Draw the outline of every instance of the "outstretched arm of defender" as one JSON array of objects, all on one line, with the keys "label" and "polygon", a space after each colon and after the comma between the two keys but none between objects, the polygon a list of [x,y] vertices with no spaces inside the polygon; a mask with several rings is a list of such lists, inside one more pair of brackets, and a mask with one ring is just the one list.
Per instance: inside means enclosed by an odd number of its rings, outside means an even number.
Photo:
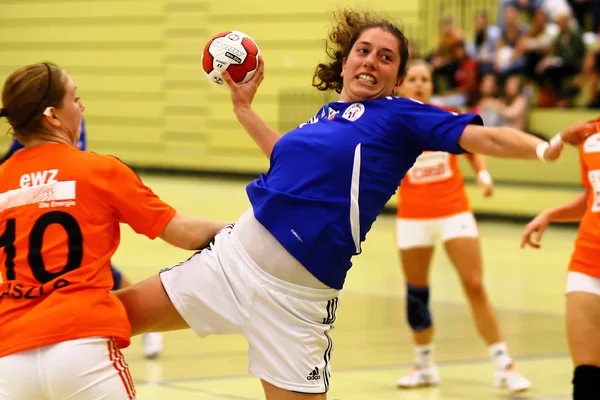
[{"label": "outstretched arm of defender", "polygon": [[566,203],[544,211],[539,214],[526,226],[522,237],[521,248],[528,246],[535,248],[541,248],[540,242],[545,231],[551,222],[568,222],[581,220],[586,211],[587,191],[584,191],[571,201]]},{"label": "outstretched arm of defender", "polygon": [[199,250],[207,247],[218,232],[225,227],[228,223],[214,221],[204,218],[192,216],[188,216],[177,212],[161,233],[159,237],[170,244],[183,249],[192,250]]}]

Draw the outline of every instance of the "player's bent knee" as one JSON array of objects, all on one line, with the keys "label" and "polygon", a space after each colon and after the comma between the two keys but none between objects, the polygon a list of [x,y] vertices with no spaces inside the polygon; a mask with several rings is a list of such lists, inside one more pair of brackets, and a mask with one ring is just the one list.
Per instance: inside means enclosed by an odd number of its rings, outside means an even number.
[{"label": "player's bent knee", "polygon": [[573,383],[573,400],[587,400],[596,399],[598,395],[598,382],[600,382],[600,367],[588,365],[580,365],[575,368]]},{"label": "player's bent knee", "polygon": [[421,331],[431,327],[432,325],[432,317],[429,308],[429,286],[422,287],[418,287],[407,284],[407,319],[413,331]]},{"label": "player's bent knee", "polygon": [[468,297],[481,297],[485,295],[485,292],[481,276],[475,276],[473,277],[469,277],[463,281],[463,286]]}]

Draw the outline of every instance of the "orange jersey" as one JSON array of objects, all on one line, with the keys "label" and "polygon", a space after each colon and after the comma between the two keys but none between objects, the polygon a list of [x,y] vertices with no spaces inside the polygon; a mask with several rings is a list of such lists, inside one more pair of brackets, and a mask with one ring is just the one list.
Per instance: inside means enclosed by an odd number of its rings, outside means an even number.
[{"label": "orange jersey", "polygon": [[[436,151],[426,151],[419,156],[412,167],[407,173],[398,190],[397,218],[421,219],[441,218],[471,210],[467,195],[464,186],[464,179],[459,167],[457,155]],[[458,110],[447,107],[439,107],[451,112],[458,112]]]},{"label": "orange jersey", "polygon": [[128,347],[131,330],[124,307],[111,290],[113,283],[109,261],[120,243],[120,221],[129,224],[135,231],[152,239],[158,236],[174,216],[175,210],[161,200],[143,184],[132,170],[116,158],[78,150],[74,147],[58,144],[45,144],[19,151],[0,167],[0,269],[3,281],[0,285],[0,357],[17,352],[69,340],[92,336],[115,337],[120,347]]},{"label": "orange jersey", "polygon": [[398,198],[397,217],[402,218],[418,219],[441,218],[471,210],[464,186],[464,180],[458,164],[458,156],[444,152],[428,152],[421,154],[403,179],[398,191]]},{"label": "orange jersey", "polygon": [[570,263],[569,270],[586,274],[591,276],[600,277],[600,133],[596,133],[588,137],[580,146],[580,152],[581,174],[582,185],[587,189],[587,199],[586,210],[580,224],[578,235],[575,244],[575,248]]}]

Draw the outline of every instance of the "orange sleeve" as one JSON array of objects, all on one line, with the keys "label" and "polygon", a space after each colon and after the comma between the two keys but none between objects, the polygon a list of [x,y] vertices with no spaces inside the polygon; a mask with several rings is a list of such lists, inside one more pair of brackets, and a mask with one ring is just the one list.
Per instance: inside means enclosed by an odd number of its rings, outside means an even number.
[{"label": "orange sleeve", "polygon": [[589,190],[591,189],[591,184],[589,180],[588,171],[588,169],[583,158],[584,154],[584,152],[583,148],[584,144],[583,143],[580,145],[579,152],[580,171],[581,173],[580,178],[582,187],[583,187]]},{"label": "orange sleeve", "polygon": [[160,234],[175,215],[176,210],[168,204],[162,201],[150,188],[146,186],[132,169],[118,159],[112,158],[112,163],[106,190],[109,197],[110,204],[116,212],[120,220],[130,225],[136,233],[143,234],[151,239],[155,239]]}]

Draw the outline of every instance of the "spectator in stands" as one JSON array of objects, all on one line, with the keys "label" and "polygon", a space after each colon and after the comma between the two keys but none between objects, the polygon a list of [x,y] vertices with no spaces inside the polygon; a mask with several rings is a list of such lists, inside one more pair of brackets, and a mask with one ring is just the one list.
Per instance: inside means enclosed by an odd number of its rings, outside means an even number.
[{"label": "spectator in stands", "polygon": [[502,74],[509,70],[515,70],[522,69],[524,65],[523,51],[520,40],[527,31],[527,27],[520,22],[517,8],[514,6],[507,6],[504,11],[504,27],[502,30],[501,36],[496,45],[496,53],[494,57],[494,69],[496,73]]},{"label": "spectator in stands", "polygon": [[524,84],[522,78],[518,75],[513,75],[508,78],[504,85],[503,95],[499,98],[496,97],[497,91],[497,83],[494,75],[487,75],[482,79],[481,88],[481,96],[476,105],[472,108],[472,112],[477,113],[482,117],[486,126],[508,126],[515,129],[523,129],[527,128],[529,110],[528,99],[524,92]]},{"label": "spectator in stands", "polygon": [[502,28],[504,28],[507,22],[505,13],[506,9],[512,7],[519,11],[523,11],[527,14],[528,18],[532,18],[538,9],[543,9],[546,13],[551,21],[555,21],[560,14],[572,11],[567,0],[500,0],[499,3],[498,25]]},{"label": "spectator in stands", "polygon": [[583,62],[585,55],[585,45],[583,41],[582,36],[578,29],[571,24],[571,13],[564,13],[558,16],[557,22],[560,32],[554,42],[553,50],[552,54],[546,57],[537,64],[536,71],[541,80],[543,90],[548,92],[553,91],[555,99],[544,102],[539,106],[563,106],[567,105],[568,99],[568,91],[564,91],[565,85],[565,78],[571,78],[581,72]]},{"label": "spectator in stands", "polygon": [[454,47],[456,43],[463,41],[464,37],[464,32],[454,26],[453,18],[449,15],[446,15],[441,18],[440,25],[440,36],[438,46],[428,60],[431,64],[433,68],[434,85],[436,92],[443,91],[454,88],[456,84],[454,80],[455,75],[459,66],[454,56]]},{"label": "spectator in stands", "polygon": [[524,86],[523,81],[519,75],[512,75],[505,82],[503,95],[497,103],[497,110],[503,122],[502,125],[510,127],[514,129],[526,129],[528,124],[529,109],[528,100],[524,93]]},{"label": "spectator in stands", "polygon": [[554,25],[549,23],[546,12],[541,7],[535,11],[533,19],[528,32],[522,39],[522,50],[524,54],[524,67],[522,71],[527,78],[536,80],[536,68],[540,61],[553,52],[553,44],[558,34],[558,30]]},{"label": "spectator in stands", "polygon": [[488,74],[482,77],[480,88],[480,95],[479,99],[472,108],[471,112],[478,114],[482,117],[485,126],[502,126],[502,120],[498,110],[499,106],[499,102],[497,98],[497,82],[495,74]]},{"label": "spectator in stands", "polygon": [[444,106],[456,108],[460,108],[474,103],[478,95],[478,73],[476,61],[470,58],[467,53],[464,42],[460,41],[453,46],[453,57],[456,61],[457,69],[454,77],[455,87],[432,100],[433,103],[438,103]]},{"label": "spectator in stands", "polygon": [[508,21],[506,10],[510,8],[514,10],[518,16],[519,11],[524,11],[530,15],[533,15],[536,10],[541,7],[544,0],[498,0],[499,7],[498,14],[498,25],[501,29],[505,28]]},{"label": "spectator in stands", "polygon": [[501,35],[501,31],[497,26],[489,25],[487,10],[481,10],[476,12],[475,21],[475,29],[473,41],[468,43],[467,50],[469,56],[477,62],[478,66],[479,75],[483,76],[493,72],[494,58],[497,42]]},{"label": "spectator in stands", "polygon": [[[571,8],[566,0],[542,0],[540,8],[542,8],[546,13],[550,21],[557,22],[560,16],[564,14],[572,14]],[[577,23],[573,18],[572,22],[576,27]]]},{"label": "spectator in stands", "polygon": [[575,77],[571,83],[565,90],[565,95],[568,97],[574,97],[578,95],[584,85],[587,85],[588,90],[589,90],[587,106],[589,108],[600,108],[600,96],[598,93],[598,83],[600,76],[600,41],[596,39],[596,43],[587,50],[583,63],[581,73],[575,76]]}]

